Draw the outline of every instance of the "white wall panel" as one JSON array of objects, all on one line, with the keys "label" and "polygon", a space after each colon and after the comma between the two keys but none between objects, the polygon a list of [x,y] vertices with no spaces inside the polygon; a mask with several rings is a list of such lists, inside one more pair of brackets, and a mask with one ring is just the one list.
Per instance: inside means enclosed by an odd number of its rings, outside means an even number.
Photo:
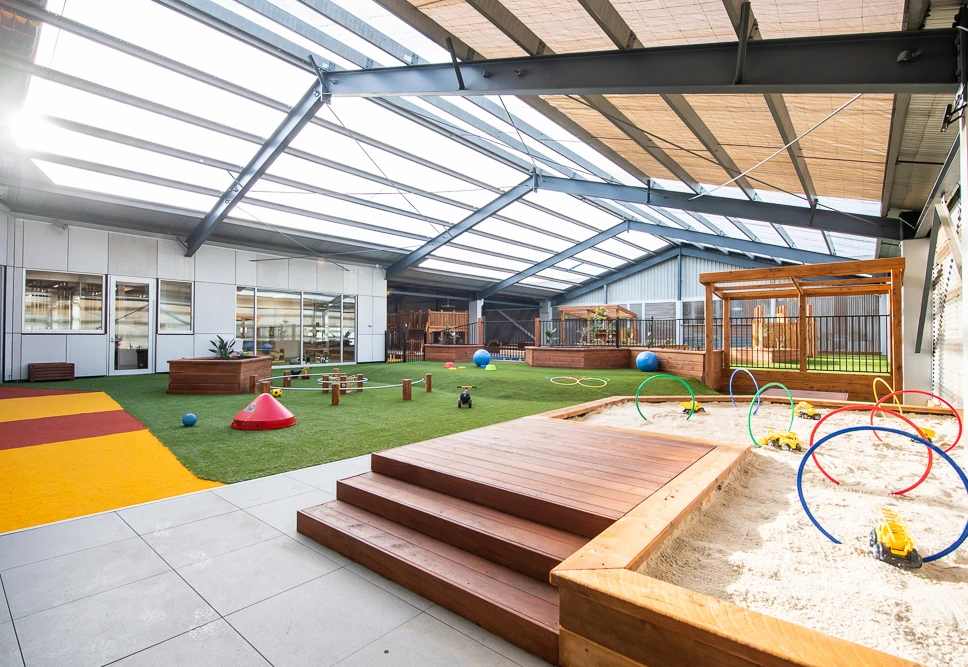
[{"label": "white wall panel", "polygon": [[109,237],[109,273],[115,275],[157,278],[158,248],[158,239],[122,234],[111,233]]},{"label": "white wall panel", "polygon": [[7,220],[12,220],[8,215],[5,209],[0,208],[0,264],[12,264],[12,257],[8,257],[8,251],[12,245],[8,237],[10,226]]},{"label": "white wall panel", "polygon": [[381,336],[385,334],[387,327],[387,296],[373,296],[373,322],[372,330],[373,334]]},{"label": "white wall panel", "polygon": [[168,372],[168,361],[174,359],[188,358],[194,356],[194,336],[190,334],[183,335],[158,335],[156,338],[157,343],[156,352],[156,372]]},{"label": "white wall panel", "polygon": [[373,281],[372,292],[373,296],[387,297],[387,284],[385,270],[382,268],[377,267],[373,269]]},{"label": "white wall panel", "polygon": [[372,296],[373,292],[373,272],[372,267],[361,266],[357,268],[358,281],[357,286],[357,293],[363,295]]},{"label": "white wall panel", "polygon": [[258,258],[258,254],[245,251],[235,251],[235,284],[239,286],[247,286],[252,287],[256,286],[258,267],[260,263],[256,261]]},{"label": "white wall panel", "polygon": [[288,265],[289,261],[284,258],[278,258],[266,255],[259,255],[259,260],[267,260],[257,262],[257,286],[263,288],[288,289],[289,273]]},{"label": "white wall panel", "polygon": [[344,277],[348,272],[339,266],[330,262],[321,259],[317,264],[317,289],[319,292],[335,294],[343,293],[344,287]]},{"label": "white wall panel", "polygon": [[194,280],[194,257],[185,257],[185,247],[175,240],[162,239],[158,241],[158,277],[167,280],[190,281]]},{"label": "white wall panel", "polygon": [[23,266],[27,268],[67,271],[68,266],[68,231],[65,227],[44,223],[29,221],[23,221]]},{"label": "white wall panel", "polygon": [[344,283],[343,293],[350,295],[358,294],[359,290],[358,286],[359,282],[359,267],[354,265],[345,265],[348,270],[343,273],[343,285]]},{"label": "white wall panel", "polygon": [[356,339],[356,358],[357,362],[371,362],[375,360],[374,353],[374,339],[377,337],[367,334],[365,335],[358,335]]},{"label": "white wall panel", "polygon": [[288,289],[308,291],[316,291],[317,287],[317,269],[315,261],[302,259],[290,259],[288,262],[289,275],[288,280]]},{"label": "white wall panel", "polygon": [[236,254],[234,250],[215,246],[203,245],[195,255],[195,280],[212,283],[236,284]]},{"label": "white wall panel", "polygon": [[372,335],[374,332],[373,325],[373,298],[370,296],[358,296],[356,301],[357,335]]},{"label": "white wall panel", "polygon": [[[27,364],[32,363],[61,362],[67,361],[67,336],[58,334],[46,334],[42,335],[21,335],[21,377],[27,379]],[[102,336],[96,336],[100,340],[104,341]]]},{"label": "white wall panel", "polygon": [[108,348],[107,337],[103,335],[67,335],[67,361],[75,363],[75,375],[79,377],[102,376],[108,372]]},{"label": "white wall panel", "polygon": [[235,325],[236,298],[234,285],[198,282],[195,286],[194,323],[194,333],[205,334],[218,333],[226,331],[234,331]]},{"label": "white wall panel", "polygon": [[68,265],[68,270],[73,272],[99,274],[108,274],[108,251],[110,234],[105,231],[74,226],[69,228]]},{"label": "white wall panel", "polygon": [[23,267],[23,229],[24,225],[23,220],[14,217],[12,225],[8,221],[8,242],[13,246],[13,266]]}]

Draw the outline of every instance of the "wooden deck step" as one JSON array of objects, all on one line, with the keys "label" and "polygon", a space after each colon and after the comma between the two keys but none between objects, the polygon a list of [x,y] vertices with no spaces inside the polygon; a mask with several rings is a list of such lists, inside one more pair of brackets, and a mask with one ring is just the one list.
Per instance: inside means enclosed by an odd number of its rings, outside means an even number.
[{"label": "wooden deck step", "polygon": [[436,603],[552,664],[558,662],[558,591],[555,587],[372,513],[336,499],[326,504],[297,512],[297,528],[299,532]]},{"label": "wooden deck step", "polygon": [[587,543],[586,538],[376,473],[368,473],[338,481],[336,498],[350,504],[540,580],[546,583],[550,570]]}]

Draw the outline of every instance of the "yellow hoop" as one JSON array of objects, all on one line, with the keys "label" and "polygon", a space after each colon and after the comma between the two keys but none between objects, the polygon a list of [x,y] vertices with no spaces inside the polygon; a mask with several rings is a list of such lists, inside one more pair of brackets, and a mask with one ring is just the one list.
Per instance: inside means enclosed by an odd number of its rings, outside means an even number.
[{"label": "yellow hoop", "polygon": [[[872,390],[877,404],[880,400],[876,390],[877,383],[880,382],[889,390],[889,393],[894,393],[894,388],[881,377],[876,377],[872,383]],[[892,397],[895,405],[898,409],[899,414],[903,414],[902,404],[899,400],[897,395]]]},{"label": "yellow hoop", "polygon": [[[553,385],[554,384],[561,386],[573,386],[579,384],[580,380],[574,377],[570,376],[557,376],[549,378]],[[571,380],[571,382],[558,382],[558,380]]]},{"label": "yellow hoop", "polygon": [[[578,385],[589,388],[605,388],[608,384],[609,380],[605,378],[591,377],[583,377],[578,380]],[[590,380],[603,383],[599,385],[593,385],[585,384],[585,382]]]}]

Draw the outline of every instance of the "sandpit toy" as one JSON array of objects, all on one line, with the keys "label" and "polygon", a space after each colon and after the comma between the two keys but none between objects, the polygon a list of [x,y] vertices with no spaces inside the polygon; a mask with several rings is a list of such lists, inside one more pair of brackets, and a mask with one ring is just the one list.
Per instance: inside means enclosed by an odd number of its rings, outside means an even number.
[{"label": "sandpit toy", "polygon": [[800,401],[795,407],[796,416],[804,419],[817,420],[821,418],[822,414],[809,403],[805,401]]},{"label": "sandpit toy", "polygon": [[[826,537],[835,544],[842,543],[826,530],[813,515],[805,499],[802,482],[803,474],[807,460],[814,454],[817,449],[832,439],[841,435],[852,432],[869,431],[874,432],[878,431],[898,434],[925,445],[934,453],[942,457],[954,470],[961,481],[967,495],[968,493],[968,477],[960,466],[942,449],[923,438],[901,430],[887,427],[873,426],[855,426],[842,429],[827,435],[807,450],[807,456],[803,457],[798,468],[796,481],[798,496],[802,507],[813,525]],[[922,562],[930,562],[943,558],[960,547],[968,537],[968,520],[965,525],[959,537],[947,547],[934,554],[922,557]]]},{"label": "sandpit toy", "polygon": [[894,566],[914,569],[922,567],[923,560],[917,550],[913,539],[902,516],[895,510],[880,507],[881,520],[871,532],[870,540],[873,556],[878,559]]},{"label": "sandpit toy", "polygon": [[301,371],[301,378],[304,380],[308,380],[310,375],[310,372],[309,367],[304,367]]},{"label": "sandpit toy", "polygon": [[[697,405],[694,392],[692,388],[685,381],[678,377],[673,375],[663,373],[651,376],[641,383],[635,394],[635,405],[639,414],[644,420],[649,421],[642,412],[640,407],[639,396],[644,387],[651,381],[660,378],[666,378],[675,380],[681,383],[689,392],[693,406]],[[690,409],[686,418],[687,422],[695,412],[695,409]]]},{"label": "sandpit toy", "polygon": [[197,416],[193,413],[186,413],[182,418],[182,422],[184,427],[190,427],[194,426],[197,422]]},{"label": "sandpit toy", "polygon": [[731,401],[734,407],[738,407],[735,400],[732,387],[733,385],[733,379],[736,374],[741,371],[748,374],[753,382],[757,393],[757,404],[753,414],[757,413],[760,406],[759,390],[759,386],[755,378],[749,369],[740,367],[734,370],[730,376],[729,387]]},{"label": "sandpit toy", "polygon": [[774,386],[784,389],[788,395],[791,411],[789,422],[785,432],[791,432],[795,416],[795,407],[793,398],[789,389],[781,383],[777,382],[771,382],[759,389],[751,401],[748,412],[747,423],[748,432],[755,448],[762,446],[753,433],[751,423],[754,403],[758,400],[763,391]]},{"label": "sandpit toy", "polygon": [[282,395],[282,389],[280,388],[273,388],[270,393],[274,398],[280,398]]},{"label": "sandpit toy", "polygon": [[294,415],[274,397],[270,393],[258,394],[241,412],[236,415],[231,425],[232,428],[243,430],[269,430],[289,427],[297,423]]},{"label": "sandpit toy", "polygon": [[458,370],[455,366],[451,365],[453,366],[446,367],[446,370],[450,371],[454,371]]},{"label": "sandpit toy", "polygon": [[704,407],[698,402],[694,400],[688,401],[680,402],[678,406],[682,408],[682,414],[688,414],[691,412],[705,412]]},{"label": "sandpit toy", "polygon": [[447,369],[451,369],[455,368],[455,366],[454,362],[449,362],[449,361],[444,363],[444,368]]},{"label": "sandpit toy", "polygon": [[459,366],[458,365],[457,370],[466,370],[466,366]]},{"label": "sandpit toy", "polygon": [[459,409],[464,406],[471,410],[472,406],[472,398],[469,390],[465,388],[460,394],[457,407]]},{"label": "sandpit toy", "polygon": [[766,435],[758,441],[760,446],[770,446],[785,451],[795,451],[800,452],[805,451],[806,448],[796,433],[791,431],[783,432],[770,429]]}]

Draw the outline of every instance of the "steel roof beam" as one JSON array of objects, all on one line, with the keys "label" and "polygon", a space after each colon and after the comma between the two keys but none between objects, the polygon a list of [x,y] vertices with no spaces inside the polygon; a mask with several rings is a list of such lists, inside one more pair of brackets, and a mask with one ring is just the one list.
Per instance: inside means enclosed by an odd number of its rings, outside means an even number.
[{"label": "steel roof beam", "polygon": [[[648,48],[631,50],[472,61],[459,64],[466,85],[462,91],[457,88],[452,63],[343,72],[328,77],[334,95],[365,96],[432,95],[681,94],[832,94],[855,93],[896,94],[951,94],[957,89],[955,29],[939,29],[908,32],[869,33],[751,41],[747,46],[744,80],[734,85],[737,43],[729,42]],[[920,54],[915,58],[898,59],[905,52]]]},{"label": "steel roof beam", "polygon": [[497,213],[512,203],[520,199],[534,188],[534,177],[512,188],[494,200],[483,206],[460,222],[446,230],[406,256],[389,266],[386,270],[387,277],[391,277],[417,262],[438,248],[446,244],[487,218]]},{"label": "steel roof beam", "polygon": [[927,236],[933,225],[932,218],[935,214],[935,207],[945,194],[944,189],[945,182],[948,177],[949,171],[953,168],[957,170],[956,159],[959,155],[960,143],[960,133],[955,135],[954,141],[929,195],[919,217],[913,236],[919,238]]}]

